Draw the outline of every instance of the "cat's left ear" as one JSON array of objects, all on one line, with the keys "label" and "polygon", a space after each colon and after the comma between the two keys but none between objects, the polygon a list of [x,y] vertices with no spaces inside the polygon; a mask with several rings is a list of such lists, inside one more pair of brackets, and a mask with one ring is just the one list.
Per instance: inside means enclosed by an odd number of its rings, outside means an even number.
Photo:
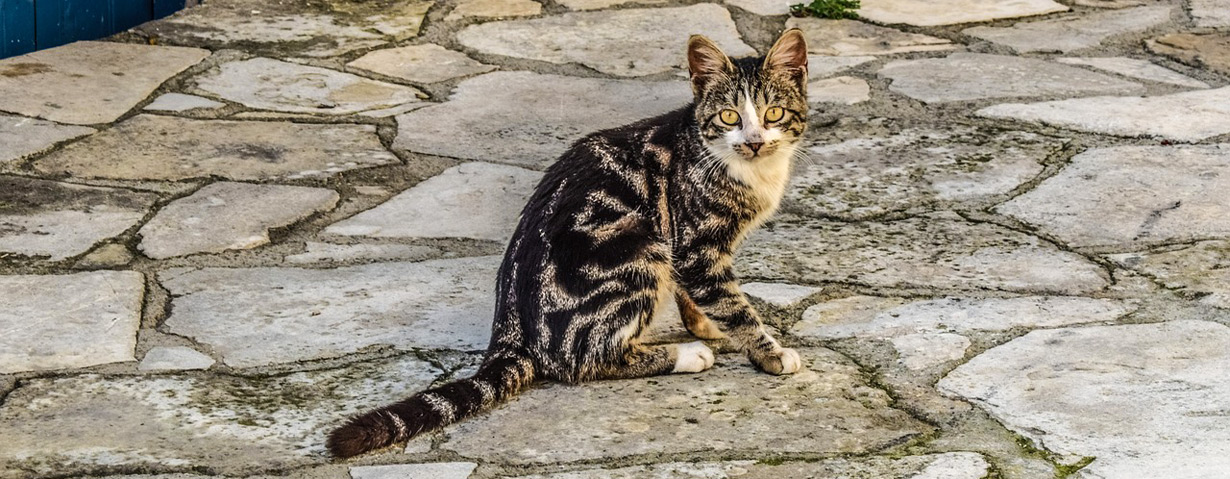
[{"label": "cat's left ear", "polygon": [[783,33],[767,54],[762,68],[766,70],[774,70],[786,73],[801,81],[807,78],[807,46],[801,30],[794,28]]}]

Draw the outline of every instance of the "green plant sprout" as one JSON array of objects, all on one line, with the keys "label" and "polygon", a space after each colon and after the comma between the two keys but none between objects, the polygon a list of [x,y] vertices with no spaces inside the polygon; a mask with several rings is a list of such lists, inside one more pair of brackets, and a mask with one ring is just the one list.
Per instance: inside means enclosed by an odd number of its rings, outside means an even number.
[{"label": "green plant sprout", "polygon": [[809,3],[805,4],[803,3],[795,4],[790,7],[792,15],[797,16],[813,16],[821,18],[836,19],[854,19],[858,17],[856,11],[861,7],[860,0],[813,0]]}]

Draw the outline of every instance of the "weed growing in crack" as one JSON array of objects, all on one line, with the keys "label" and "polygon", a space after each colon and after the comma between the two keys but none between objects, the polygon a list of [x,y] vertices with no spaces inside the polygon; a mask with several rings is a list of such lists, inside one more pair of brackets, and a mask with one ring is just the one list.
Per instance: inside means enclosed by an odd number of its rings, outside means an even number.
[{"label": "weed growing in crack", "polygon": [[856,11],[861,7],[860,0],[813,0],[809,3],[802,3],[791,5],[791,12],[793,16],[813,16],[821,18],[834,19],[854,19],[858,17]]}]

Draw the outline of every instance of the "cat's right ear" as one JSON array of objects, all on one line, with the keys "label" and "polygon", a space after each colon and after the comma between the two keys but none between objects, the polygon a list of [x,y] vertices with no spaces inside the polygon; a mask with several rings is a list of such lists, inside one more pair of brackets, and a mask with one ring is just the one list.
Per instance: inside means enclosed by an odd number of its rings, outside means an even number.
[{"label": "cat's right ear", "polygon": [[717,45],[707,38],[701,35],[692,35],[688,40],[687,56],[689,69],[694,93],[698,95],[710,84],[715,80],[728,76],[734,72],[733,64],[727,56]]}]

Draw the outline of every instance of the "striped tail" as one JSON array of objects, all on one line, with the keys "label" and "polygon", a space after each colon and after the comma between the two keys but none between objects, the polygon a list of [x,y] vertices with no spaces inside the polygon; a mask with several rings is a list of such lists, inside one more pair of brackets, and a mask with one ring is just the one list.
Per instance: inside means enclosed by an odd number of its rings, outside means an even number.
[{"label": "striped tail", "polygon": [[421,392],[401,401],[351,419],[348,423],[331,432],[325,446],[335,458],[347,458],[403,441],[464,419],[504,401],[518,393],[533,381],[534,369],[531,361],[523,356],[496,355],[483,364],[474,376]]}]

